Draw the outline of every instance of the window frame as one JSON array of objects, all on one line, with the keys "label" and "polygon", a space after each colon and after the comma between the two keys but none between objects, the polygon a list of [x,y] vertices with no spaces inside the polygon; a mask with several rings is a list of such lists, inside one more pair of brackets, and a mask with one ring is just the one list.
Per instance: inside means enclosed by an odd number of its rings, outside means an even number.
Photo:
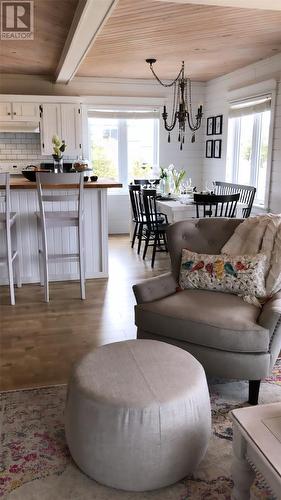
[{"label": "window frame", "polygon": [[[126,122],[128,118],[121,118],[115,117],[118,121],[118,177],[117,181],[123,184],[123,187],[117,190],[114,190],[114,194],[124,194],[124,192],[127,192],[127,187],[129,180],[128,173],[129,175],[128,154],[127,129]],[[159,125],[160,119],[159,114],[153,118],[149,118],[154,120],[153,133],[153,165],[159,165],[159,146],[160,142],[159,131]],[[88,136],[88,151],[89,161],[91,158],[90,133],[89,121],[88,120],[92,117],[87,114]],[[112,105],[107,108],[101,108],[101,110],[106,111],[106,109],[112,109]],[[137,107],[134,109],[138,109]],[[106,112],[105,115],[106,118]]]},{"label": "window frame", "polygon": [[[267,95],[271,98],[271,112],[269,130],[267,166],[264,205],[257,204],[255,200],[253,206],[266,211],[270,211],[270,205],[269,201],[270,197],[270,191],[272,171],[273,149],[274,125],[275,121],[276,99],[276,89],[277,83],[275,79],[269,80],[231,91],[228,94],[228,101],[229,105],[247,100],[254,100]],[[226,168],[226,177],[229,182],[233,182],[233,171],[231,165],[231,170]],[[230,117],[228,117],[227,136],[227,143],[229,138],[229,123]],[[227,161],[228,149],[227,147],[226,159]],[[237,158],[237,151],[236,156]]]},{"label": "window frame", "polygon": [[[251,163],[250,174],[250,178],[249,185],[257,185],[258,178],[259,174],[258,157],[258,152],[260,149],[261,134],[262,128],[262,123],[261,114],[255,114],[254,117],[253,129],[252,140],[251,149],[252,147]],[[241,121],[242,117],[234,117],[235,123],[234,127],[233,150],[235,151],[232,157],[232,181],[238,185],[239,181],[238,177],[239,173],[240,146],[241,144],[240,140],[241,138]]]}]

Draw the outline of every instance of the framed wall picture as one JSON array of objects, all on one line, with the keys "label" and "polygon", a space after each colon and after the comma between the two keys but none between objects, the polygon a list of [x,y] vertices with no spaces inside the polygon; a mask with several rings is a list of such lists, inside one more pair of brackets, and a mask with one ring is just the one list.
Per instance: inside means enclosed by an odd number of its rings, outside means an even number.
[{"label": "framed wall picture", "polygon": [[206,143],[206,158],[212,158],[213,156],[213,142],[215,141],[211,140],[207,140]]},{"label": "framed wall picture", "polygon": [[207,120],[207,135],[213,135],[214,131],[214,117],[208,117]]},{"label": "framed wall picture", "polygon": [[212,132],[216,135],[218,135],[222,134],[223,119],[223,115],[217,115],[219,116],[214,117],[214,132]]},{"label": "framed wall picture", "polygon": [[218,140],[214,140],[213,151],[214,154],[213,155],[214,158],[221,158],[221,156],[222,140],[220,139],[216,139]]}]

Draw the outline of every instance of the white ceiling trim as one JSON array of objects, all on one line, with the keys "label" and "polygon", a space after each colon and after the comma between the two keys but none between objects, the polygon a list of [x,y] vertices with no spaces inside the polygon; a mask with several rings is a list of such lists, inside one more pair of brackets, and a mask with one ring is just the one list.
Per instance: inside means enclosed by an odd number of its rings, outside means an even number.
[{"label": "white ceiling trim", "polygon": [[67,83],[73,78],[84,58],[94,42],[95,39],[107,19],[111,14],[119,0],[80,0],[73,19],[61,56],[56,72],[56,83]]},{"label": "white ceiling trim", "polygon": [[174,3],[189,4],[214,5],[212,6],[229,7],[243,8],[254,9],[272,10],[281,11],[281,0],[156,0],[158,1]]}]

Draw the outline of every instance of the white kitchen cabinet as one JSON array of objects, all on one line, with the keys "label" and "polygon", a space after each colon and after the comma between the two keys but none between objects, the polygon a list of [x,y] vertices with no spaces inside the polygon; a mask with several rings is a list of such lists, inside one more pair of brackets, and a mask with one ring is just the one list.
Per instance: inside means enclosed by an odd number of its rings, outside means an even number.
[{"label": "white kitchen cabinet", "polygon": [[39,104],[33,103],[12,103],[12,110],[13,120],[16,121],[38,121],[39,123]]},{"label": "white kitchen cabinet", "polygon": [[59,104],[47,103],[49,104],[42,104],[41,109],[41,120],[40,124],[41,140],[41,150],[43,155],[49,155],[53,154],[53,150],[52,139],[55,134],[61,137],[61,105]]},{"label": "white kitchen cabinet", "polygon": [[12,119],[12,103],[8,102],[3,102],[1,103],[0,104],[0,121],[11,121]]},{"label": "white kitchen cabinet", "polygon": [[10,122],[11,121],[15,122],[26,121],[39,121],[39,104],[33,103],[8,102],[2,102],[0,105],[0,122],[6,121]]},{"label": "white kitchen cabinet", "polygon": [[41,135],[42,155],[49,155],[53,153],[52,136],[57,135],[63,140],[64,140],[67,146],[65,154],[74,158],[77,156],[82,154],[82,139],[81,112],[79,104],[69,103],[65,104],[42,104],[41,109]]}]

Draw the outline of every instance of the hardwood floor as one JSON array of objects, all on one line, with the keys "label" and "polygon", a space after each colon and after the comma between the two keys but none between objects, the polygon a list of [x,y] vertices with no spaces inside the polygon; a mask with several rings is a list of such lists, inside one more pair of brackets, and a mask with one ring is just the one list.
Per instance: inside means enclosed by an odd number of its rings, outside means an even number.
[{"label": "hardwood floor", "polygon": [[136,331],[134,324],[134,307],[135,301],[132,290],[133,284],[146,278],[166,272],[169,268],[169,257],[164,253],[157,254],[154,271],[150,266],[150,253],[144,262],[130,246],[128,236],[111,236],[110,241],[109,266],[109,279],[88,280],[86,286],[86,302],[79,299],[79,282],[68,282],[50,283],[50,304],[44,303],[43,290],[39,285],[25,285],[16,291],[16,307],[9,306],[8,287],[0,287],[0,390],[9,390],[58,384],[67,382],[73,363],[89,350],[103,344],[135,337]]}]

